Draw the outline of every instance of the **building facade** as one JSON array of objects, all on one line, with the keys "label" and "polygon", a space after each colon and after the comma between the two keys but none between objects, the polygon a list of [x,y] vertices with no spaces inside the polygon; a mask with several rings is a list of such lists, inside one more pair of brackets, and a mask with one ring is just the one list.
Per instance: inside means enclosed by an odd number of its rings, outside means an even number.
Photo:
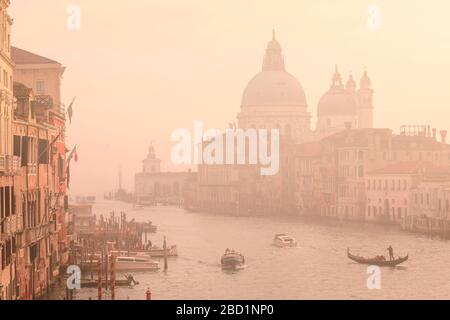
[{"label": "building facade", "polygon": [[[347,129],[319,141],[297,146],[297,151],[295,155],[296,173],[296,200],[299,214],[331,217],[339,219],[364,220],[383,220],[402,219],[410,212],[410,197],[413,180],[411,172],[405,172],[406,168],[402,167],[402,163],[428,162],[434,166],[448,166],[450,162],[450,146],[446,143],[444,130],[440,142],[435,135],[429,134],[430,130],[417,130],[407,131],[405,126],[398,135],[387,129]],[[392,208],[396,209],[393,217]]]},{"label": "building facade", "polygon": [[161,161],[156,155],[154,147],[150,145],[148,154],[142,163],[142,171],[135,174],[134,202],[143,205],[155,205],[159,203],[181,205],[183,201],[183,193],[185,181],[193,175],[190,171],[186,172],[162,172],[160,167]]},{"label": "building facade", "polygon": [[20,228],[20,220],[17,215],[16,208],[17,193],[14,182],[16,176],[19,172],[18,163],[19,159],[13,155],[13,138],[12,134],[14,106],[13,89],[13,80],[12,82],[14,64],[11,58],[10,36],[12,20],[7,11],[10,4],[10,0],[2,0],[0,3],[0,107],[0,258],[0,299],[11,299],[15,297],[16,285],[16,269],[15,258],[17,250],[16,245],[16,234]]},{"label": "building facade", "polygon": [[65,157],[65,111],[60,100],[60,81],[64,68],[57,62],[21,49],[13,48],[7,53],[2,50],[2,57],[10,58],[10,70],[5,65],[2,69],[3,81],[9,92],[2,92],[3,100],[10,104],[9,109],[2,105],[0,130],[6,129],[5,137],[2,133],[2,154],[0,158],[5,160],[7,170],[0,170],[1,198],[0,240],[1,266],[0,299],[33,299],[47,294],[59,275],[61,268],[67,265],[69,256],[69,244],[73,239],[67,205],[67,181]]}]

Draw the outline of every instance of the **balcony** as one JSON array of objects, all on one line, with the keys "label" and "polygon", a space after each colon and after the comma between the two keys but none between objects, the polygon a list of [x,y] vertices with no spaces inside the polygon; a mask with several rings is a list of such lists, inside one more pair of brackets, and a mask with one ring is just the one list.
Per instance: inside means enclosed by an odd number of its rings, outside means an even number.
[{"label": "balcony", "polygon": [[6,171],[7,166],[6,163],[7,163],[6,158],[8,156],[3,155],[0,155],[0,172],[5,173]]},{"label": "balcony", "polygon": [[7,172],[10,175],[18,175],[20,172],[21,162],[21,158],[17,156],[6,156]]},{"label": "balcony", "polygon": [[49,234],[50,230],[50,224],[45,224],[47,225],[36,226],[38,227],[33,227],[25,229],[24,233],[25,237],[25,242],[26,244],[30,244],[44,237]]},{"label": "balcony", "polygon": [[49,225],[49,232],[53,234],[58,233],[61,229],[61,224],[60,224],[55,221],[50,221],[48,227]]},{"label": "balcony", "polygon": [[1,172],[7,175],[15,175],[19,174],[20,170],[20,157],[9,155],[1,155],[0,158],[0,172]]}]

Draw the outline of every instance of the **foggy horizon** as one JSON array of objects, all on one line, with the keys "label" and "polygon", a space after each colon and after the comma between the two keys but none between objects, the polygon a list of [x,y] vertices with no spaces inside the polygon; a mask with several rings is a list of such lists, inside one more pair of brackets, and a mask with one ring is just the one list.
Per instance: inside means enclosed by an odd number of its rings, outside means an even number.
[{"label": "foggy horizon", "polygon": [[[67,7],[72,1],[33,1],[19,0],[12,2],[10,10],[13,17],[12,45],[54,59],[67,67],[63,77],[62,97],[67,106],[75,95],[74,120],[66,132],[69,145],[78,144],[79,161],[71,168],[73,179],[70,194],[102,194],[118,187],[118,167],[122,166],[123,186],[132,192],[134,175],[140,170],[149,145],[153,141],[164,171],[183,171],[187,168],[176,166],[170,162],[170,133],[177,128],[192,128],[193,120],[202,120],[207,127],[224,129],[235,120],[240,107],[243,90],[248,82],[261,68],[264,51],[274,28],[283,52],[287,71],[297,78],[303,87],[314,128],[319,98],[328,90],[336,63],[345,82],[350,72],[358,83],[365,69],[371,78],[374,91],[374,126],[390,128],[396,133],[403,124],[425,124],[440,129],[450,129],[440,114],[450,105],[450,92],[446,90],[450,71],[450,34],[442,32],[449,27],[444,8],[450,7],[446,1],[435,2],[424,11],[419,4],[406,1],[376,1],[381,9],[381,30],[369,30],[366,25],[367,15],[366,10],[371,1],[311,1],[300,3],[292,1],[274,5],[267,1],[235,1],[213,4],[206,1],[135,1],[126,4],[118,1],[75,1],[81,8],[81,30],[66,29]],[[93,179],[88,182],[81,178],[87,175]]]}]

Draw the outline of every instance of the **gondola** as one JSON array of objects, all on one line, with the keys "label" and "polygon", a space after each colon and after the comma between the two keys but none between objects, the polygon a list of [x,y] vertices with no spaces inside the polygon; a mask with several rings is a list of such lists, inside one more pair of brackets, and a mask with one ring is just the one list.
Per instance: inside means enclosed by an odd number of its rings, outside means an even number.
[{"label": "gondola", "polygon": [[358,263],[363,264],[380,266],[384,266],[393,267],[398,265],[408,260],[408,253],[406,256],[393,260],[384,260],[377,258],[365,258],[360,256],[354,255],[350,253],[349,248],[347,248],[347,254],[348,258]]}]

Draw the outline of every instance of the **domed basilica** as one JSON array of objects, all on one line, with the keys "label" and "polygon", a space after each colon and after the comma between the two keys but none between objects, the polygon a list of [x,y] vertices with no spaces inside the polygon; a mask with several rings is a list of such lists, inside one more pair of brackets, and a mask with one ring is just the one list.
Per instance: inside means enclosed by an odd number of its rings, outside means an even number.
[{"label": "domed basilica", "polygon": [[365,71],[361,79],[359,89],[351,74],[344,87],[337,65],[329,89],[319,100],[317,112],[317,124],[315,130],[311,130],[311,117],[307,107],[307,103],[304,91],[298,80],[286,70],[281,48],[273,31],[272,39],[267,46],[262,65],[262,70],[249,81],[242,95],[241,112],[237,115],[239,128],[260,128],[271,129],[278,128],[282,137],[289,139],[296,143],[301,143],[319,139],[335,133],[344,129],[348,126],[352,128],[371,128],[373,111],[371,81]]}]

